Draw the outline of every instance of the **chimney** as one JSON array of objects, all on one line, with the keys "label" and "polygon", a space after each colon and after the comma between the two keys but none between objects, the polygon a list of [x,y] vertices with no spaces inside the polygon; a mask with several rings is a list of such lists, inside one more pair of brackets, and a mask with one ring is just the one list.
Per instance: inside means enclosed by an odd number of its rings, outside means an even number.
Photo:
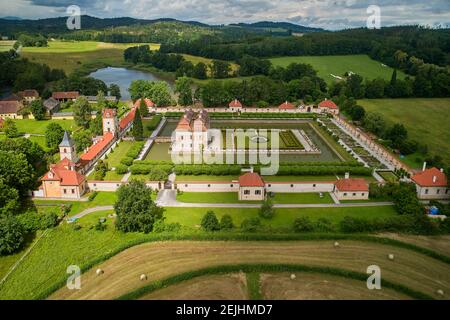
[{"label": "chimney", "polygon": [[346,172],[345,175],[345,179],[349,179],[350,177],[350,176],[349,172]]},{"label": "chimney", "polygon": [[426,169],[426,167],[427,163],[425,162],[424,162],[422,171],[425,171]]},{"label": "chimney", "polygon": [[442,167],[440,170],[441,173],[444,173],[444,169]]}]

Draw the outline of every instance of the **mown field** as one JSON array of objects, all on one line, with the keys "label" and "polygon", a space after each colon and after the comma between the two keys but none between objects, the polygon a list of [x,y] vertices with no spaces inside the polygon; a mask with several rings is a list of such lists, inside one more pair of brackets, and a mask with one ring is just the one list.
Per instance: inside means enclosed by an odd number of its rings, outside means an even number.
[{"label": "mown field", "polygon": [[78,128],[76,125],[74,120],[67,119],[67,120],[58,119],[50,120],[43,120],[39,121],[32,119],[25,119],[21,120],[16,120],[14,121],[16,125],[18,130],[20,133],[37,134],[45,134],[47,127],[50,123],[56,123],[60,125],[63,129],[73,131]]},{"label": "mown field", "polygon": [[10,40],[4,40],[0,41],[0,52],[7,51],[12,49],[15,42],[16,41]]},{"label": "mown field", "polygon": [[[342,77],[347,72],[353,72],[359,74],[365,78],[372,79],[380,77],[386,80],[390,80],[393,70],[392,68],[383,66],[380,62],[373,60],[368,55],[348,55],[344,56],[299,56],[272,58],[270,60],[274,66],[280,66],[285,67],[292,63],[304,63],[312,65],[314,69],[318,71],[318,75],[325,80],[329,84],[337,80],[333,75]],[[404,73],[398,70],[398,76],[401,80],[405,77]]]},{"label": "mown field", "polygon": [[[427,99],[421,98],[415,98],[413,99],[391,99],[359,100],[358,102],[366,111],[373,112],[377,112],[383,115],[388,122],[393,123],[401,123],[407,128],[409,137],[423,144],[427,145],[431,154],[439,155],[443,157],[444,161],[450,164],[450,132],[448,129],[450,121],[450,99],[440,98]],[[414,154],[403,159],[407,164],[420,169],[423,160],[419,155]]]},{"label": "mown field", "polygon": [[[436,292],[439,288],[446,292],[450,289],[450,276],[448,264],[436,260],[409,250],[380,244],[351,241],[341,241],[338,249],[334,248],[331,241],[266,241],[262,242],[218,241],[178,241],[149,243],[133,247],[118,254],[83,274],[83,285],[81,290],[69,290],[64,287],[51,296],[52,299],[113,299],[137,289],[146,284],[139,280],[140,274],[145,274],[153,281],[164,279],[171,276],[212,266],[245,264],[246,263],[259,264],[272,263],[299,264],[318,267],[338,268],[357,272],[365,273],[368,263],[378,265],[383,271],[383,279],[406,286],[414,290],[439,298]],[[391,253],[400,258],[395,261],[389,261],[386,256]],[[104,270],[104,275],[97,276],[95,272],[97,268]]]},{"label": "mown field", "polygon": [[[49,41],[48,47],[27,47],[22,49],[22,56],[29,59],[34,62],[44,63],[48,65],[52,68],[62,69],[68,74],[79,68],[84,66],[89,68],[90,66],[101,65],[119,66],[125,64],[123,57],[123,50],[129,47],[143,44],[126,43],[128,44],[108,43],[89,41]],[[159,49],[159,44],[150,44],[152,49]]]}]

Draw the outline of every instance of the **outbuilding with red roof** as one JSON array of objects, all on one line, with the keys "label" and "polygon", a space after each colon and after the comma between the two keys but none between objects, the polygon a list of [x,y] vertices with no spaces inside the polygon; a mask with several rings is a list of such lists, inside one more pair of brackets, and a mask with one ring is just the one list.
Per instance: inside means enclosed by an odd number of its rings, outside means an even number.
[{"label": "outbuilding with red roof", "polygon": [[290,103],[287,101],[285,102],[280,105],[279,104],[279,109],[282,110],[292,110],[296,108],[294,104]]},{"label": "outbuilding with red roof", "polygon": [[447,177],[443,169],[438,169],[434,167],[433,168],[427,169],[415,174],[411,179],[415,184],[418,198],[423,200],[438,199],[450,199],[450,194]]},{"label": "outbuilding with red roof", "polygon": [[338,200],[367,200],[369,197],[369,186],[365,179],[361,178],[350,178],[347,174],[344,179],[340,179],[335,182],[334,190],[333,192]]},{"label": "outbuilding with red roof", "polygon": [[263,180],[259,174],[252,172],[248,172],[239,177],[239,200],[255,201],[264,200],[265,196],[265,184]]},{"label": "outbuilding with red roof", "polygon": [[337,105],[331,100],[325,99],[325,100],[319,103],[318,108],[322,111],[328,113],[338,114],[339,113],[339,109]]}]

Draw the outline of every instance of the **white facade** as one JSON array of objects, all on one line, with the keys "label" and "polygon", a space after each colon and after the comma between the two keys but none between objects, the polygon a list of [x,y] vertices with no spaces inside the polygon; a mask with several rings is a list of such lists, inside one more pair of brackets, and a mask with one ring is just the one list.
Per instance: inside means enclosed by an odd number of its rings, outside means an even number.
[{"label": "white facade", "polygon": [[433,200],[431,199],[441,200],[450,199],[450,189],[447,187],[422,187],[417,184],[416,185],[417,197],[422,200]]},{"label": "white facade", "polygon": [[335,188],[334,193],[335,195],[338,200],[368,200],[369,198],[369,192],[367,191],[339,191],[336,189]]},{"label": "white facade", "polygon": [[239,190],[239,194],[238,196],[239,200],[248,201],[257,201],[264,200],[265,198],[265,187],[240,187]]}]

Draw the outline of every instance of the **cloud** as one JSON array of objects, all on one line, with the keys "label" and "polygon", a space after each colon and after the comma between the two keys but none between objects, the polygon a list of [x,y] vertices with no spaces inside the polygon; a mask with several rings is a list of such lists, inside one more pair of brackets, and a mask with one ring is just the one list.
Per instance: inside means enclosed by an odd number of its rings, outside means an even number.
[{"label": "cloud", "polygon": [[252,22],[264,20],[285,21],[330,29],[338,29],[365,26],[368,15],[366,10],[369,5],[375,4],[381,7],[381,17],[382,25],[415,24],[426,24],[433,25],[439,23],[448,24],[450,20],[450,0],[444,0],[339,0],[18,0],[13,2],[1,1],[0,6],[0,11],[4,15],[11,15],[32,18],[39,18],[51,16],[60,16],[69,5],[75,4],[81,7],[83,13],[100,17],[112,17],[127,16],[150,19],[165,17],[174,18],[182,20],[195,20],[212,24],[223,24],[239,22]]}]

